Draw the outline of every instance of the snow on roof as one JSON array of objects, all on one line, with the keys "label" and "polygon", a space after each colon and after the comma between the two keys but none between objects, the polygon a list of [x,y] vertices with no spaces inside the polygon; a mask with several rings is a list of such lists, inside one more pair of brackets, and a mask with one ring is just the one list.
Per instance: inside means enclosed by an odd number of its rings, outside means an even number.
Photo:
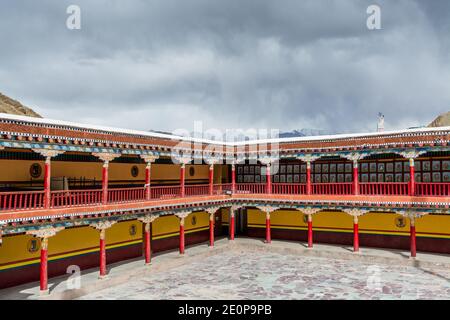
[{"label": "snow on roof", "polygon": [[376,137],[376,136],[383,137],[401,134],[411,134],[441,131],[450,131],[450,126],[444,127],[433,127],[415,128],[400,130],[380,132],[341,134],[299,137],[279,138],[260,139],[244,141],[230,142],[226,142],[218,140],[214,140],[181,136],[154,132],[119,128],[104,126],[92,125],[66,121],[43,118],[38,118],[12,114],[0,113],[0,119],[15,121],[23,121],[29,123],[57,126],[100,131],[112,133],[116,133],[166,139],[173,140],[177,140],[195,142],[209,144],[215,144],[231,146],[241,146],[249,144],[287,143],[315,141],[332,140],[355,138]]}]

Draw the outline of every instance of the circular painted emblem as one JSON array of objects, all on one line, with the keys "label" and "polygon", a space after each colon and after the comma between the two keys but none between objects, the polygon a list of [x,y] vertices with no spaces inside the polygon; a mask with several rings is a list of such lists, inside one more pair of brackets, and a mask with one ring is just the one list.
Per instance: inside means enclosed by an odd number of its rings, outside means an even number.
[{"label": "circular painted emblem", "polygon": [[136,235],[137,229],[136,224],[135,226],[134,224],[130,226],[129,230],[129,234],[132,236]]},{"label": "circular painted emblem", "polygon": [[189,174],[190,176],[194,176],[195,175],[195,171],[194,167],[190,167],[189,170]]},{"label": "circular painted emblem", "polygon": [[137,177],[139,173],[139,168],[137,166],[133,166],[131,169],[131,174],[133,177]]},{"label": "circular painted emblem", "polygon": [[395,220],[395,224],[398,228],[402,228],[406,226],[406,222],[404,217],[396,217]]},{"label": "circular painted emblem", "polygon": [[196,225],[197,221],[195,214],[194,216],[192,216],[191,220],[191,224],[194,225]]},{"label": "circular painted emblem", "polygon": [[303,217],[303,221],[304,223],[308,223],[308,215],[304,214]]},{"label": "circular painted emblem", "polygon": [[28,252],[33,253],[37,252],[39,250],[40,246],[40,241],[39,243],[38,239],[30,239],[27,244],[27,248]]},{"label": "circular painted emblem", "polygon": [[31,177],[35,178],[39,178],[41,176],[42,172],[42,168],[40,164],[39,163],[35,163],[30,166],[30,173]]}]

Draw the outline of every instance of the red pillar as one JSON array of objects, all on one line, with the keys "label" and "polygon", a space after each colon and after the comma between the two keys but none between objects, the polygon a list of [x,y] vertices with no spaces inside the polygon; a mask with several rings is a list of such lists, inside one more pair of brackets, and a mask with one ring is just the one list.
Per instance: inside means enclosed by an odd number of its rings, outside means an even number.
[{"label": "red pillar", "polygon": [[415,194],[415,171],[414,162],[414,158],[410,158],[409,161],[410,169],[410,173],[409,194],[410,196],[414,196]]},{"label": "red pillar", "polygon": [[40,269],[40,290],[41,294],[44,294],[48,293],[48,238],[42,238],[41,240]]},{"label": "red pillar", "polygon": [[185,195],[185,164],[181,164],[180,177],[180,189],[181,197],[184,197]]},{"label": "red pillar", "polygon": [[229,227],[230,233],[230,240],[234,240],[235,230],[235,217],[233,209],[231,209],[230,218],[230,229]]},{"label": "red pillar", "polygon": [[106,276],[106,254],[105,235],[106,229],[100,229],[100,278],[102,278]]},{"label": "red pillar", "polygon": [[312,248],[313,246],[313,238],[312,221],[312,216],[310,213],[308,216],[308,248]]},{"label": "red pillar", "polygon": [[353,194],[355,195],[359,195],[359,185],[358,168],[358,164],[357,160],[354,160],[353,163]]},{"label": "red pillar", "polygon": [[311,162],[309,161],[307,161],[306,176],[306,183],[307,195],[311,195],[312,194],[311,181]]},{"label": "red pillar", "polygon": [[209,228],[210,234],[210,247],[213,247],[214,245],[214,220],[215,214],[210,214]]},{"label": "red pillar", "polygon": [[268,211],[266,214],[266,243],[271,243],[271,236],[270,219],[270,214]]},{"label": "red pillar", "polygon": [[416,235],[415,222],[414,218],[410,218],[410,248],[411,254],[410,252],[411,257],[415,258],[416,256]]},{"label": "red pillar", "polygon": [[214,171],[214,166],[212,163],[209,167],[209,195],[213,195],[213,189],[214,181],[213,183]]},{"label": "red pillar", "polygon": [[150,223],[148,222],[149,223],[145,223],[144,239],[145,243],[144,249],[145,251],[145,264],[147,264],[147,265],[151,263],[151,244]]},{"label": "red pillar", "polygon": [[356,215],[354,218],[354,223],[353,230],[354,238],[353,242],[354,246],[354,252],[359,252],[359,237],[358,222],[358,218]]},{"label": "red pillar", "polygon": [[149,161],[146,166],[145,173],[145,196],[146,200],[150,200],[151,198],[151,190],[150,186],[151,180],[151,164]]},{"label": "red pillar", "polygon": [[234,194],[236,190],[236,179],[235,166],[236,165],[232,164],[231,171],[231,179],[232,189],[232,193]]},{"label": "red pillar", "polygon": [[180,227],[179,244],[179,250],[180,254],[184,254],[185,249],[185,245],[184,228],[184,218],[180,218]]},{"label": "red pillar", "polygon": [[267,194],[271,194],[272,192],[271,173],[270,170],[270,164],[267,164],[266,169],[266,192]]},{"label": "red pillar", "polygon": [[48,209],[49,207],[50,209],[51,192],[50,188],[51,182],[51,157],[47,156],[45,161],[44,178],[44,208]]},{"label": "red pillar", "polygon": [[103,204],[107,204],[108,200],[108,173],[109,161],[104,161],[103,167],[102,170],[102,202]]}]

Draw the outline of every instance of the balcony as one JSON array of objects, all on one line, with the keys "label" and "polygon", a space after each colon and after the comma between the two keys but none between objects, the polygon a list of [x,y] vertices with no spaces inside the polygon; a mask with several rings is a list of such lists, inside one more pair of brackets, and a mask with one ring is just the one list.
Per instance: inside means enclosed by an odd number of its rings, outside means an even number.
[{"label": "balcony", "polygon": [[[107,190],[107,199],[103,200],[103,189],[84,190],[51,191],[49,204],[50,208],[59,208],[133,202],[182,198],[182,186],[152,186],[149,191],[145,187],[131,188],[114,188]],[[269,193],[267,184],[243,183],[235,184],[234,193],[232,184],[216,184],[211,187],[207,184],[201,185],[187,185],[184,189],[184,198],[203,196],[257,194],[288,195],[307,195],[307,184],[273,183]],[[45,209],[45,191],[29,191],[27,192],[0,192],[0,210],[7,211]],[[408,183],[359,183],[359,196],[407,196],[411,187]],[[312,183],[310,195],[339,196],[351,195],[355,196],[353,183]],[[450,197],[450,183],[415,183],[415,196],[422,197]]]}]

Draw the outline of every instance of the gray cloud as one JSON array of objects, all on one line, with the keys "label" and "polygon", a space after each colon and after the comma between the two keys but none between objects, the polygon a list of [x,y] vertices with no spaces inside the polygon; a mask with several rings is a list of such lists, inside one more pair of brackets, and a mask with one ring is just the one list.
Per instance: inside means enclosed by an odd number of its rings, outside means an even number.
[{"label": "gray cloud", "polygon": [[[52,1],[0,1],[0,91],[29,105],[46,117],[139,129],[172,130],[176,128],[192,129],[194,120],[203,120],[205,126],[218,128],[261,127],[282,129],[313,128],[347,132],[374,130],[378,111],[386,114],[386,129],[396,129],[429,123],[437,114],[449,110],[450,90],[449,35],[450,27],[450,1],[341,1],[337,0],[225,1],[192,0],[188,1]],[[65,28],[66,9],[69,4],[79,4],[82,11],[82,29],[77,32]],[[369,31],[366,27],[366,7],[374,2],[382,7],[382,30]]]}]

